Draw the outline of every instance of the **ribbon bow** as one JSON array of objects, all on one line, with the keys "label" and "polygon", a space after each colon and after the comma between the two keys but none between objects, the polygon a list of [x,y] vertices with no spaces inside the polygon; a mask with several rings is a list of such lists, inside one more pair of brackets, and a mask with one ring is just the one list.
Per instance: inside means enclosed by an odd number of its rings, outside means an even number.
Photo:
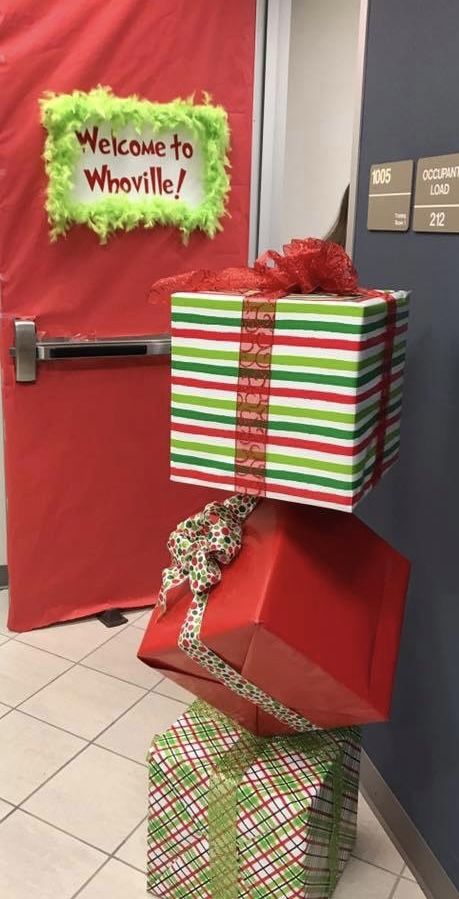
[{"label": "ribbon bow", "polygon": [[222,503],[214,502],[208,504],[202,511],[180,523],[170,536],[167,545],[171,557],[172,565],[163,572],[162,586],[158,599],[160,617],[167,609],[167,591],[188,579],[193,594],[205,594],[221,580],[221,565],[228,565],[240,551],[242,544],[242,523],[256,505],[256,497],[247,497],[230,497]]},{"label": "ribbon bow", "polygon": [[284,246],[281,254],[271,249],[258,257],[253,267],[233,267],[216,271],[201,269],[160,279],[152,285],[150,296],[153,302],[160,295],[168,296],[179,291],[226,291],[267,296],[273,299],[292,293],[307,294],[321,290],[327,293],[346,295],[356,293],[358,289],[357,275],[351,260],[342,247],[334,243],[314,238],[293,240]]}]

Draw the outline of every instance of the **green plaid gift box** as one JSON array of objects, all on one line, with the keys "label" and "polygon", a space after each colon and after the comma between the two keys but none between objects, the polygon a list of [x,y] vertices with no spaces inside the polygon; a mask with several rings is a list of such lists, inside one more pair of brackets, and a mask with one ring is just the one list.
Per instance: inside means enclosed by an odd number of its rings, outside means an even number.
[{"label": "green plaid gift box", "polygon": [[149,757],[149,781],[148,890],[161,899],[310,899],[329,899],[351,852],[355,840],[360,752],[360,730],[354,728],[278,737],[255,737],[203,702],[196,702],[167,732],[153,741]]}]

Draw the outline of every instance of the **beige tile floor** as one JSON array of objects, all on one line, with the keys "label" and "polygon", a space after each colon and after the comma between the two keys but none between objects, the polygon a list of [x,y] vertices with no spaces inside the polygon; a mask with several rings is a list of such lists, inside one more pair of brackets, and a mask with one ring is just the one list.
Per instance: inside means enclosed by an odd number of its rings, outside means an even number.
[{"label": "beige tile floor", "polygon": [[[129,624],[109,630],[96,619],[57,626],[21,636],[9,633],[6,624],[7,592],[0,592],[0,896],[10,899],[52,899],[144,899],[145,830],[147,779],[145,757],[152,734],[167,728],[186,707],[191,696],[140,663],[135,654],[150,612],[129,612]],[[358,836],[354,854],[338,886],[334,899],[422,899],[424,894],[362,796],[360,801]]]}]

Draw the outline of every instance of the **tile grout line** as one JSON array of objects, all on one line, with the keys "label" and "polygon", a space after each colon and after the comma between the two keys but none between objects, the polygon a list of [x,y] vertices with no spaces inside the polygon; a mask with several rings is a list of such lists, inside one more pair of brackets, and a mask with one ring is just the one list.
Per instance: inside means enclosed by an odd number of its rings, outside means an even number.
[{"label": "tile grout line", "polygon": [[[366,864],[370,864],[371,866],[390,874],[398,878],[403,877],[403,875],[394,871],[375,862],[371,862],[366,859],[354,854],[352,851],[351,856],[358,861],[360,861]],[[380,826],[384,833],[385,832],[381,825]]]},{"label": "tile grout line", "polygon": [[[189,705],[198,698],[192,694],[190,700],[180,700],[175,697],[170,696],[167,694],[162,692],[155,687],[149,691],[149,692],[158,694],[165,698],[169,699],[172,701],[179,702],[185,705]],[[166,677],[161,680],[157,686],[159,686],[164,681],[168,680]]]},{"label": "tile grout line", "polygon": [[[77,664],[81,662],[94,652],[128,629],[129,624],[124,624],[124,625],[117,627],[112,634],[95,647],[94,647],[78,659],[71,659],[65,656],[59,654],[48,649],[44,649],[28,642],[23,638],[23,634],[34,633],[38,631],[23,632],[17,633],[11,638],[16,642],[28,646],[31,648]],[[65,626],[65,623],[61,623],[56,626],[59,627]],[[83,625],[84,621],[77,621]],[[49,628],[37,629],[40,630],[46,630]],[[72,624],[72,622],[67,622],[67,624]]]},{"label": "tile grout line", "polygon": [[[138,873],[147,874],[134,865],[121,859],[116,858],[116,854],[133,834],[142,823],[146,821],[146,817],[136,824],[132,831],[128,834],[126,838],[110,852],[84,839],[57,825],[51,823],[46,819],[35,813],[23,808],[17,807],[12,811],[19,811],[55,830],[98,852],[105,857],[101,865],[81,887],[77,891],[72,897],[72,899],[83,889],[110,860],[115,860],[120,862]],[[11,812],[5,817],[10,817]]]},{"label": "tile grout line", "polygon": [[145,873],[136,866],[122,859],[117,858],[116,854],[133,834],[140,825],[148,819],[144,817],[113,851],[109,853],[105,850],[74,834],[55,824],[51,824],[50,822],[33,812],[19,806],[13,806],[10,812],[4,817],[0,823],[0,827],[13,814],[18,811],[44,824],[52,829],[57,831],[98,852],[106,857],[103,862],[102,867],[112,858],[122,863],[133,870],[141,873]]},{"label": "tile grout line", "polygon": [[[82,842],[87,842],[65,830],[33,813],[24,807],[24,804],[30,800],[38,791],[48,783],[91,746],[94,746],[102,751],[106,751],[122,759],[133,763],[147,770],[148,767],[146,763],[142,763],[102,746],[99,746],[96,742],[100,737],[130,711],[138,705],[148,695],[150,695],[150,691],[145,691],[143,696],[138,699],[130,706],[126,709],[90,740],[87,740],[81,736],[65,730],[56,725],[49,725],[63,732],[82,740],[85,744],[70,758],[39,785],[19,803],[14,805],[11,811],[6,815],[4,820],[9,817],[14,811],[18,810],[37,818],[45,823],[49,826],[53,827]],[[145,818],[143,818],[136,825],[131,833],[115,848],[114,853],[118,851]],[[28,713],[16,707],[13,711],[15,710],[22,714],[27,715],[43,723],[48,724],[49,723]],[[107,854],[99,847],[86,843],[91,847]],[[140,869],[126,863],[136,870]],[[182,703],[186,708],[186,704]]]},{"label": "tile grout line", "polygon": [[388,899],[393,899],[396,893],[399,884],[401,879],[402,879],[400,874],[397,878],[395,883],[389,895]]},{"label": "tile grout line", "polygon": [[[19,709],[26,702],[56,681],[69,671],[76,667],[86,658],[90,655],[93,650],[77,661],[71,660],[61,656],[57,656],[55,653],[51,653],[46,650],[37,649],[36,647],[32,647],[28,644],[23,643],[19,640],[15,641],[23,646],[28,646],[33,650],[51,655],[54,657],[70,663],[67,668],[54,677],[41,687],[13,706],[14,709]],[[116,636],[116,633],[105,642],[108,642]],[[113,680],[119,680],[116,676]],[[111,675],[106,675],[107,677],[111,677]]]},{"label": "tile grout line", "polygon": [[[15,711],[20,714],[32,719],[82,741],[86,744],[72,756],[38,787],[33,791],[23,800],[18,804],[11,803],[11,801],[0,796],[4,801],[14,806],[14,808],[20,808],[23,802],[27,801],[39,789],[71,762],[87,748],[92,744],[110,753],[140,766],[146,768],[147,764],[108,747],[100,746],[97,742],[103,734],[119,721],[140,702],[150,695],[159,695],[186,708],[187,708],[187,703],[161,693],[157,693],[156,688],[164,678],[162,678],[156,686],[149,689],[139,687],[135,684],[132,685],[144,690],[144,695],[139,698],[130,706],[93,737],[89,739],[77,733],[40,717],[21,707],[22,703],[17,706],[9,706],[7,711],[0,719],[8,717],[10,713]],[[116,680],[121,680],[115,676],[105,675]],[[76,663],[73,667],[77,667],[80,663]],[[53,680],[57,680],[61,675],[60,675]],[[22,702],[27,702],[30,697]],[[72,668],[68,668],[63,674]],[[40,689],[45,689],[47,685]],[[104,674],[106,672],[98,672]]]},{"label": "tile grout line", "polygon": [[81,895],[82,892],[109,863],[112,857],[107,857],[102,863],[93,873],[81,886],[74,894],[73,892],[71,899],[76,899],[77,896]]},{"label": "tile grout line", "polygon": [[86,888],[101,872],[113,860],[123,865],[136,872],[144,875],[146,882],[147,878],[146,872],[144,872],[123,860],[116,857],[112,854],[106,859],[104,861],[101,865],[81,886],[72,896],[71,899],[76,899]]},{"label": "tile grout line", "polygon": [[[16,806],[8,800],[3,800],[13,806],[1,823],[18,810],[30,816],[99,852],[105,856],[103,862],[82,886],[73,895],[71,899],[75,899],[111,860],[115,860],[135,871],[145,874],[141,869],[127,861],[117,858],[116,854],[125,845],[142,823],[146,822],[148,816],[142,819],[110,854],[100,848],[27,810],[23,806],[30,798],[70,764],[91,745],[108,752],[142,767],[147,767],[145,764],[106,747],[99,746],[96,741],[142,701],[148,695],[156,694],[186,707],[186,702],[161,692],[158,688],[167,678],[160,678],[157,684],[149,688],[93,667],[84,663],[90,656],[129,628],[137,630],[144,630],[133,621],[127,624],[76,661],[22,641],[17,635],[3,635],[7,638],[0,646],[16,639],[20,643],[71,663],[66,669],[38,690],[14,706],[4,703],[8,710],[3,717],[7,717],[11,711],[17,711],[24,715],[61,731],[83,741],[86,744]],[[78,665],[88,670],[92,670],[122,683],[126,683],[144,691],[144,695],[140,697],[90,740],[38,717],[21,708],[23,704]],[[388,873],[397,878],[387,899],[393,899],[401,880],[412,880],[403,876],[403,871],[397,875],[394,871],[354,855],[356,859]]]},{"label": "tile grout line", "polygon": [[89,878],[73,895],[70,899],[76,899],[96,876],[100,873],[102,869],[108,865],[111,860],[114,860],[129,867],[130,869],[142,874],[146,880],[147,876],[146,871],[142,871],[134,865],[131,864],[117,857],[116,854],[127,842],[130,839],[142,823],[147,825],[148,817],[148,813],[134,828],[114,850],[102,864]]},{"label": "tile grout line", "polygon": [[[146,769],[147,765],[125,756],[112,750],[97,745],[96,741],[108,730],[137,705],[148,695],[153,695],[157,686],[162,682],[163,678],[156,685],[148,690],[144,690],[143,695],[133,703],[89,741],[79,735],[52,724],[32,715],[19,707],[22,703],[14,707],[10,707],[10,711],[14,711],[44,723],[83,741],[85,745],[36,788],[20,803],[12,806],[11,810],[3,820],[7,819],[16,811],[20,811],[52,828],[57,830],[99,852],[106,857],[91,877],[77,891],[72,899],[81,893],[88,884],[108,863],[111,859],[115,859],[129,868],[146,876],[145,871],[141,871],[138,867],[122,859],[116,858],[116,854],[131,837],[140,825],[147,820],[148,815],[142,818],[114,849],[110,854],[101,848],[50,822],[25,808],[24,804],[43,787],[70,764],[92,744],[103,751],[107,751],[125,760],[130,761]],[[50,683],[58,679],[65,673],[81,663],[76,662],[55,678]],[[170,697],[164,697],[186,708],[187,704]],[[49,684],[32,694],[35,695]],[[121,680],[114,676],[114,680]]]},{"label": "tile grout line", "polygon": [[87,670],[91,670],[105,675],[113,678],[127,684],[144,689],[148,692],[151,692],[160,683],[163,678],[160,678],[157,685],[150,687],[146,687],[136,682],[128,680],[112,674],[108,674],[107,672],[82,662],[78,662],[77,665],[80,665]]},{"label": "tile grout line", "polygon": [[118,630],[104,641],[77,660],[72,659],[67,656],[61,655],[51,650],[36,646],[20,639],[21,635],[16,635],[9,638],[3,643],[0,644],[0,648],[7,642],[14,641],[30,648],[70,663],[69,667],[55,678],[54,678],[37,691],[33,693],[16,705],[10,706],[10,708],[16,708],[24,702],[31,698],[63,674],[70,670],[74,667],[80,665],[86,669],[92,670],[133,686],[139,687],[148,691],[155,689],[165,677],[161,677],[157,684],[152,687],[146,687],[133,681],[112,674],[87,664],[86,660],[93,654],[133,626],[134,625],[128,624]]},{"label": "tile grout line", "polygon": [[[60,828],[55,825],[22,807],[41,787],[46,785],[53,777],[59,773],[90,745],[89,741],[86,746],[73,756],[40,785],[36,788],[18,804],[13,803],[9,800],[0,797],[3,801],[12,806],[11,810],[2,820],[0,824],[16,810],[25,811],[32,816],[37,818],[52,827]],[[352,857],[361,862],[391,875],[397,879],[395,884],[392,890],[394,891],[400,880],[406,880],[417,883],[409,878],[404,877],[402,873],[398,874],[390,869],[356,855],[352,852]],[[131,837],[140,825],[147,820],[147,814],[120,843],[113,851],[109,857],[116,857],[116,854]],[[96,748],[100,748],[128,761],[132,761],[142,767],[149,767],[112,750],[97,746]],[[117,859],[138,871],[142,870],[136,866],[122,859]],[[85,843],[81,838],[74,835],[67,831],[62,831],[75,838]],[[87,844],[100,851],[106,852],[99,847]],[[391,899],[393,893],[392,891],[388,899]]]},{"label": "tile grout line", "polygon": [[[12,712],[16,711],[20,714],[53,728],[61,732],[78,739],[86,743],[86,747],[97,741],[107,728],[105,728],[101,731],[96,736],[89,739],[79,734],[54,723],[48,721],[26,710],[19,708],[9,710]],[[114,719],[112,723],[114,724],[135,706],[133,705],[128,708],[118,718]],[[108,749],[106,750],[125,758],[129,758],[121,753],[117,753],[115,750]],[[147,692],[144,696],[137,700],[135,704],[139,702],[149,695]],[[9,713],[2,717],[6,718]],[[112,727],[111,723],[108,727]],[[137,762],[137,764],[143,764],[138,762]]]},{"label": "tile grout line", "polygon": [[[105,750],[105,747],[98,746],[94,743],[101,736],[115,723],[146,697],[142,696],[93,738],[85,741],[85,745],[66,762],[47,778],[26,797],[22,802],[17,805],[17,808],[26,811],[23,807],[24,803],[26,802],[63,770],[91,746],[101,750],[111,752],[111,750]],[[111,753],[140,766],[146,768],[147,766],[114,752]],[[75,733],[71,736],[77,736]],[[43,719],[36,719],[41,721]],[[85,739],[81,737],[79,739]]]},{"label": "tile grout line", "polygon": [[[80,665],[94,650],[92,650],[77,661],[74,661],[44,650],[37,650],[40,652],[51,655],[64,661],[70,662],[68,667],[37,690],[32,693],[11,708],[18,709],[28,701],[60,678],[71,670]],[[116,677],[116,676],[105,674],[105,676],[120,681],[121,679]],[[114,634],[104,643],[107,643],[119,634]],[[149,692],[148,688],[137,687],[140,689],[144,689],[145,693]],[[25,644],[20,641],[16,641],[24,645],[30,646],[29,644]],[[30,647],[28,648],[36,649],[36,647]],[[97,672],[103,674],[105,672]],[[83,665],[82,667],[88,668]]]},{"label": "tile grout line", "polygon": [[89,841],[75,835],[56,824],[52,824],[47,820],[34,812],[21,807],[17,807],[16,811],[19,811],[51,828],[72,838],[92,849],[100,853],[108,859],[110,854],[106,850],[102,849]]},{"label": "tile grout line", "polygon": [[[52,684],[69,671],[81,664],[86,669],[94,670],[106,676],[145,690],[148,693],[155,689],[141,686],[132,682],[124,680],[114,675],[107,674],[97,669],[92,669],[88,666],[83,664],[86,659],[100,648],[118,636],[130,627],[135,623],[128,623],[120,628],[116,628],[116,633],[113,634],[95,648],[94,648],[77,660],[70,659],[47,650],[36,647],[20,639],[21,633],[11,633],[6,642],[14,641],[23,646],[27,646],[33,650],[47,654],[66,662],[70,663],[68,667],[37,690],[33,692],[18,703],[12,705],[9,703],[2,702],[11,710],[22,710],[20,707],[27,701]],[[71,621],[58,623],[64,627],[66,623],[71,625]],[[90,616],[90,618],[85,620],[95,620],[95,616]],[[161,678],[156,686],[158,686],[164,678]],[[2,646],[6,644],[0,644],[0,651]]]},{"label": "tile grout line", "polygon": [[[160,678],[150,689],[83,664],[90,655],[135,624],[128,622],[123,628],[76,661],[22,641],[15,635],[8,635],[1,645],[14,640],[21,644],[48,654],[71,663],[68,667],[37,690],[15,705],[11,706],[5,703],[9,711],[2,717],[6,717],[13,711],[38,721],[61,731],[82,741],[84,745],[61,766],[55,771],[18,804],[13,804],[5,800],[12,807],[0,824],[19,810],[27,815],[99,852],[105,857],[101,864],[91,876],[77,891],[72,898],[78,896],[97,874],[113,859],[124,865],[130,869],[146,876],[145,872],[125,860],[116,858],[116,854],[132,836],[140,825],[147,821],[148,814],[143,817],[110,854],[104,850],[46,820],[24,808],[24,804],[56,776],[92,745],[100,749],[146,769],[147,765],[108,748],[97,745],[96,741],[147,696],[153,694],[164,678]],[[21,707],[26,702],[71,670],[80,665],[84,668],[95,671],[120,682],[129,684],[143,690],[143,694],[90,740],[51,723],[31,714]],[[172,701],[177,702],[186,708],[186,703],[182,703],[178,700],[165,696]]]},{"label": "tile grout line", "polygon": [[148,816],[148,812],[147,814],[140,823],[136,825],[133,829],[113,851],[100,867],[91,876],[76,892],[70,899],[75,899],[100,872],[112,859],[126,865],[130,868],[144,875],[145,880],[147,876],[146,871],[141,871],[135,866],[115,856],[126,843],[130,839],[141,824],[147,824]]},{"label": "tile grout line", "polygon": [[[12,640],[28,646],[34,649],[54,655],[65,660],[74,662],[75,660],[59,654],[47,649],[44,649],[28,642],[24,639],[24,635],[41,631],[51,630],[54,627],[59,628],[67,625],[88,623],[96,620],[96,615],[78,619],[72,619],[62,622],[58,622],[54,625],[48,625],[42,628],[37,628],[30,631],[15,632],[11,631],[5,632],[0,629],[0,638],[3,637],[5,643]],[[131,628],[142,631],[146,630],[147,625],[143,626],[136,625],[136,619],[133,621],[128,620],[125,624],[120,625],[112,629],[116,631],[92,650],[76,662],[80,662],[83,659],[121,633]],[[105,627],[101,622],[101,627]]]},{"label": "tile grout line", "polygon": [[145,815],[142,819],[124,839],[120,843],[113,851],[112,855],[115,856],[122,848],[133,835],[138,828],[139,828],[141,824],[145,824],[147,830],[148,822],[149,807],[148,796],[148,791],[147,793],[147,797]]},{"label": "tile grout line", "polygon": [[[98,846],[93,844],[28,810],[21,806],[50,780],[61,771],[88,747],[94,741],[91,741],[55,772],[18,805],[14,805],[8,800],[3,800],[13,807],[0,824],[8,818],[16,811],[20,811],[52,828],[57,830],[106,856],[102,863],[91,876],[77,891],[70,899],[75,899],[82,891],[108,863],[112,859],[121,863],[133,870],[146,876],[146,872],[130,862],[120,858],[116,855],[141,825],[147,821],[148,814],[137,823],[134,827],[110,853]],[[402,873],[398,875],[394,872],[373,862],[354,856],[357,860],[390,874],[396,878],[395,882],[387,899],[393,899],[400,881],[405,880],[416,883],[408,878],[404,878]],[[135,761],[110,750],[106,750],[128,761]],[[106,747],[97,747],[103,750]]]}]

